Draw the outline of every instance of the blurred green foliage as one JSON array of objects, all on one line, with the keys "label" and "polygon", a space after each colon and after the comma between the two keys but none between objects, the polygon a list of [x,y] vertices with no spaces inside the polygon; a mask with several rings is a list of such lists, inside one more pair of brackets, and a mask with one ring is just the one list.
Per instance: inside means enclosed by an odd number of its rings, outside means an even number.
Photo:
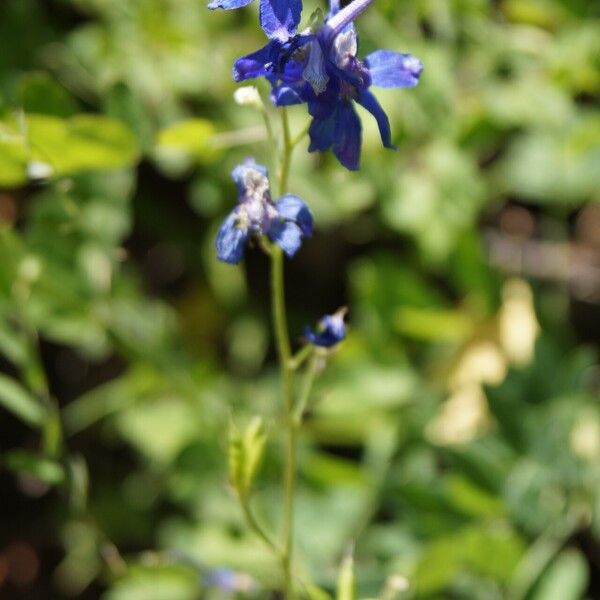
[{"label": "blurred green foliage", "polygon": [[[380,91],[400,153],[382,151],[375,125],[366,114],[362,171],[348,174],[329,156],[296,151],[290,185],[314,210],[318,233],[291,264],[288,285],[293,333],[343,302],[351,306],[351,335],[318,381],[315,400],[301,442],[298,508],[298,570],[312,598],[335,596],[338,567],[354,543],[356,574],[345,559],[337,597],[361,599],[576,600],[600,595],[600,415],[597,355],[600,294],[600,7],[586,0],[379,0],[359,21],[363,53],[379,47],[412,52],[427,65],[421,85],[409,93]],[[264,42],[253,10],[209,14],[203,0],[5,0],[0,7],[0,401],[3,412],[1,451],[8,496],[20,498],[2,543],[32,543],[42,565],[37,577],[25,584],[0,578],[11,597],[100,597],[110,600],[166,600],[231,597],[210,578],[214,568],[233,568],[238,597],[267,598],[278,583],[272,557],[246,528],[227,477],[227,428],[230,418],[251,437],[253,414],[268,414],[264,430],[255,433],[265,452],[230,467],[246,482],[255,481],[254,505],[263,520],[276,526],[280,515],[278,389],[268,324],[265,266],[258,252],[251,254],[246,270],[217,263],[212,246],[216,229],[236,198],[227,172],[248,153],[269,164],[272,159],[259,114],[232,101],[231,62]],[[41,544],[19,527],[26,520],[45,530]],[[307,123],[304,107],[290,112],[295,132]],[[305,21],[320,2],[305,1]]]}]

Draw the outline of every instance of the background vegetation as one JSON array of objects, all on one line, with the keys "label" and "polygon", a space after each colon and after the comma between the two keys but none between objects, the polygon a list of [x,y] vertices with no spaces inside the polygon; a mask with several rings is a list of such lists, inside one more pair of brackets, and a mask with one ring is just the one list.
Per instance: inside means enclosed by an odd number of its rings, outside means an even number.
[{"label": "background vegetation", "polygon": [[[310,202],[319,228],[315,237],[287,267],[293,332],[345,303],[350,307],[351,334],[317,385],[318,398],[302,441],[298,519],[299,571],[330,592],[347,545],[355,543],[360,596],[390,598],[409,580],[401,599],[572,600],[600,597],[600,423],[598,351],[600,312],[600,7],[588,0],[378,0],[360,21],[362,52],[378,47],[412,52],[427,65],[418,90],[379,94],[391,117],[399,154],[382,150],[375,127],[366,114],[363,170],[354,175],[339,168],[332,157],[297,151],[290,188]],[[260,542],[247,532],[226,480],[226,430],[230,414],[241,425],[256,411],[271,413],[270,443],[256,500],[261,512],[276,521],[279,508],[278,387],[269,327],[267,265],[260,252],[251,252],[243,269],[217,263],[213,247],[216,229],[236,198],[228,170],[247,154],[270,161],[259,115],[233,103],[232,59],[263,43],[253,10],[209,14],[203,0],[4,0],[0,6],[0,350],[1,437],[0,596],[8,598],[102,598],[109,600],[271,597],[274,569]],[[291,111],[297,132],[307,121],[304,108]],[[225,589],[223,566],[236,572]],[[319,4],[306,1],[305,18]]]}]

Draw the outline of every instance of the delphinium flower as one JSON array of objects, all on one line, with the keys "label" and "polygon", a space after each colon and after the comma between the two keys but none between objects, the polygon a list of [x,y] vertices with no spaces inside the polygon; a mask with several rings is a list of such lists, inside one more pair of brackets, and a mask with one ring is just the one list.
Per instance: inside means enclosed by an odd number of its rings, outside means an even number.
[{"label": "delphinium flower", "polygon": [[331,315],[325,315],[319,322],[316,331],[307,326],[304,332],[304,336],[308,342],[316,346],[327,348],[333,347],[346,338],[346,327],[344,319],[347,311],[345,306]]},{"label": "delphinium flower", "polygon": [[301,245],[302,238],[311,236],[313,229],[313,218],[307,205],[297,196],[287,194],[273,202],[270,195],[268,175],[266,167],[256,164],[253,159],[248,159],[245,163],[236,167],[232,172],[232,177],[238,188],[239,202],[223,223],[216,239],[217,258],[225,262],[236,264],[241,261],[248,241],[252,235],[259,236],[265,235],[276,244],[290,257],[296,253]]},{"label": "delphinium flower", "polygon": [[362,126],[352,103],[357,102],[369,111],[376,119],[383,144],[386,148],[393,148],[388,117],[370,90],[371,86],[386,88],[410,88],[417,85],[423,68],[422,62],[412,55],[388,50],[377,50],[361,60],[357,58],[358,42],[353,20],[371,4],[374,0],[354,0],[340,11],[339,0],[331,0],[329,14],[323,25],[316,32],[311,29],[296,34],[296,25],[288,27],[289,36],[276,36],[264,29],[271,41],[260,50],[237,60],[233,72],[236,82],[262,76],[266,77],[272,85],[272,101],[279,106],[307,103],[309,112],[313,119],[309,128],[310,142],[309,151],[325,151],[331,148],[340,162],[350,170],[358,170],[362,137]]}]

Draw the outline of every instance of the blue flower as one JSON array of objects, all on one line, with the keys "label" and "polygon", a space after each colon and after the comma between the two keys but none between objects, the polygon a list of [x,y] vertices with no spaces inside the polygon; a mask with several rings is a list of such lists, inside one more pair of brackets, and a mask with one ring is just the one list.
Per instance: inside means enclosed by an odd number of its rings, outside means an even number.
[{"label": "blue flower", "polygon": [[309,112],[313,119],[309,129],[310,141],[309,151],[325,151],[331,149],[340,162],[350,170],[359,169],[362,127],[353,103],[358,102],[376,118],[384,147],[393,148],[388,117],[369,88],[373,86],[385,88],[410,88],[417,85],[423,68],[422,62],[412,55],[386,50],[375,51],[361,61],[357,57],[358,44],[353,20],[371,4],[374,0],[354,0],[340,11],[339,0],[330,0],[330,13],[324,25],[316,34],[308,30],[300,34],[291,29],[288,38],[272,39],[263,49],[237,60],[234,66],[234,79],[240,81],[265,75],[272,85],[272,101],[279,106],[307,103]]},{"label": "blue flower", "polygon": [[245,163],[236,167],[231,173],[238,189],[239,203],[226,219],[220,229],[216,241],[218,259],[235,265],[241,261],[248,241],[252,235],[267,235],[270,240],[280,246],[287,256],[291,257],[297,252],[301,245],[302,238],[311,236],[313,229],[313,219],[308,206],[298,197],[288,193],[274,202],[270,199],[269,182],[266,168],[255,163],[253,159],[248,159]]},{"label": "blue flower", "polygon": [[[260,20],[262,28],[270,39],[279,39],[285,42],[296,29],[300,21],[302,9],[302,0],[260,0]],[[254,0],[213,0],[208,6],[209,9],[215,9],[220,8],[228,10],[240,8],[248,5]]]},{"label": "blue flower", "polygon": [[344,320],[347,309],[343,307],[333,314],[324,316],[319,323],[316,331],[307,326],[304,331],[304,335],[307,341],[314,345],[327,348],[334,346],[346,338],[346,326]]}]

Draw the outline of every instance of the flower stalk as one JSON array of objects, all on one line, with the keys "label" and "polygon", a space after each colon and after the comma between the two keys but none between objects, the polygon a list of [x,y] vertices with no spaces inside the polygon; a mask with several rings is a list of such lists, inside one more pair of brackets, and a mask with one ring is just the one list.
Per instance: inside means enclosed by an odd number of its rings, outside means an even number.
[{"label": "flower stalk", "polygon": [[[281,374],[283,395],[283,406],[285,413],[286,441],[283,489],[283,516],[282,551],[281,558],[284,581],[285,596],[287,600],[293,600],[295,596],[293,581],[294,505],[297,447],[297,429],[294,417],[294,370],[291,365],[292,356],[288,330],[285,297],[283,252],[276,246],[271,253],[271,285],[273,321]],[[284,107],[281,112],[282,116],[283,144],[279,176],[279,191],[281,195],[287,193],[289,172],[293,148],[287,111]]]}]

